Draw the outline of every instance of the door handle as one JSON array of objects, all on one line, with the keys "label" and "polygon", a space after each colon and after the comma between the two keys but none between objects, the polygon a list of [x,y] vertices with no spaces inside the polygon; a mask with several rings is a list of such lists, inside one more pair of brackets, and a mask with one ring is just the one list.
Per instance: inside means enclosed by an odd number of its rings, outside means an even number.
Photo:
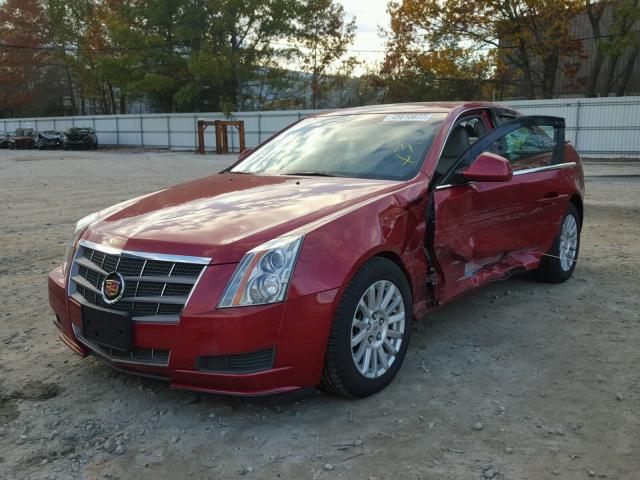
[{"label": "door handle", "polygon": [[560,194],[557,192],[548,192],[543,197],[536,200],[536,204],[537,203],[544,206],[550,206],[554,205],[557,201],[568,197],[568,194]]}]

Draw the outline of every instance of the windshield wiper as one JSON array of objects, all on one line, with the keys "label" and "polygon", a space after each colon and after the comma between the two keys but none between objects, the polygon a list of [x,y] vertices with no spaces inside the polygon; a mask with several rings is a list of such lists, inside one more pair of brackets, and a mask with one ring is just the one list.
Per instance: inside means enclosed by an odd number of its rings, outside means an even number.
[{"label": "windshield wiper", "polygon": [[310,176],[331,177],[337,177],[342,176],[335,173],[324,171],[299,171],[297,172],[288,172],[284,174],[286,175],[299,176]]}]

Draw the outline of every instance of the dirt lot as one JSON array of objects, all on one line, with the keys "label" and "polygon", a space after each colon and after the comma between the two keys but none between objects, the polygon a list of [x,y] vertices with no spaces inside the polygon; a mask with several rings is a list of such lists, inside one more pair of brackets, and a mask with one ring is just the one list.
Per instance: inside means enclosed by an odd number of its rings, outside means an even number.
[{"label": "dirt lot", "polygon": [[0,152],[0,316],[0,478],[156,479],[160,478],[425,479],[640,479],[640,172],[640,162],[589,163],[587,214],[580,261],[572,281],[553,287],[522,277],[491,285],[439,311],[417,325],[406,361],[395,382],[386,390],[365,400],[351,401],[319,393],[299,399],[288,397],[246,400],[169,390],[165,384],[118,373],[93,358],[82,360],[57,340],[46,292],[46,273],[60,262],[74,222],[82,216],[119,201],[219,170],[230,158],[161,152]]}]

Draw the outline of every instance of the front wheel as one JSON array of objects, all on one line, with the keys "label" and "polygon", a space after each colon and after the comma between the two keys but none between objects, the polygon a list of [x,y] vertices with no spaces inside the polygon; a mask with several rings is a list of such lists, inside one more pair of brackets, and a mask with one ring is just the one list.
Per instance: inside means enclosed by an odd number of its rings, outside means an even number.
[{"label": "front wheel", "polygon": [[322,382],[322,386],[330,392],[349,397],[365,397],[379,391],[391,382],[400,368],[407,350],[410,336],[412,320],[412,300],[410,287],[402,270],[393,261],[380,257],[374,257],[362,267],[348,285],[338,306],[328,343]]},{"label": "front wheel", "polygon": [[571,203],[562,221],[561,231],[554,241],[551,249],[543,258],[538,269],[534,273],[539,280],[551,283],[560,283],[569,279],[572,275],[576,265],[578,257],[580,244],[581,222],[581,218],[579,213],[574,205]]}]

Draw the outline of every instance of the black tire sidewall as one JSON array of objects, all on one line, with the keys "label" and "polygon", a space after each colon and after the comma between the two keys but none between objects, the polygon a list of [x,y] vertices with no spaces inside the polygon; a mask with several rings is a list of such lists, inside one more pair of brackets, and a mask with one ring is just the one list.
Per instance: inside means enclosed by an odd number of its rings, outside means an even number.
[{"label": "black tire sidewall", "polygon": [[[370,395],[382,389],[392,381],[402,364],[408,347],[413,319],[413,310],[411,290],[403,271],[392,261],[382,258],[365,266],[354,278],[345,293],[345,297],[337,314],[336,319],[338,331],[337,360],[337,367],[338,373],[346,390],[355,397],[362,397]],[[350,342],[351,338],[352,321],[359,301],[366,290],[374,283],[381,280],[387,280],[393,282],[400,291],[403,298],[406,318],[402,344],[394,362],[387,372],[378,378],[373,379],[367,378],[360,374],[353,361]]]},{"label": "black tire sidewall", "polygon": [[[560,231],[557,236],[550,252],[551,257],[547,257],[547,263],[546,267],[550,280],[557,282],[565,281],[571,277],[576,267],[580,251],[580,241],[582,224],[579,213],[573,204],[570,205],[562,219],[560,226]],[[577,235],[577,241],[575,257],[570,269],[566,271],[562,268],[560,258],[561,253],[560,248],[560,243],[562,232],[562,228],[566,219],[569,215],[574,216],[578,230]]]}]

